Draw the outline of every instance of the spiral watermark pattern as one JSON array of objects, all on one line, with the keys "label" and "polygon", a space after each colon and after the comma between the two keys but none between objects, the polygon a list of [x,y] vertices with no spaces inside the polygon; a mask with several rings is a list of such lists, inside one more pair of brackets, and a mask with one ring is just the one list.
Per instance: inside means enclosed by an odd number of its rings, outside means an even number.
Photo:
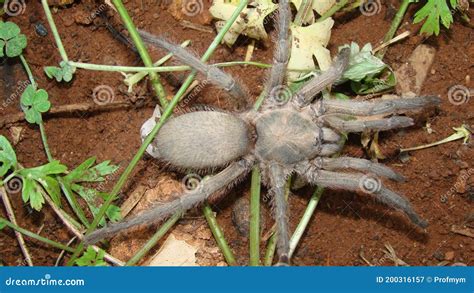
[{"label": "spiral watermark pattern", "polygon": [[291,91],[288,87],[284,86],[277,86],[271,90],[270,95],[271,99],[278,105],[283,105],[289,102],[292,96],[292,92]]},{"label": "spiral watermark pattern", "polygon": [[25,0],[5,0],[3,8],[6,14],[10,16],[17,16],[24,13],[26,9],[26,5]]},{"label": "spiral watermark pattern", "polygon": [[16,194],[22,191],[23,183],[21,178],[17,177],[14,177],[7,182],[6,182],[5,186],[5,190],[10,194]]},{"label": "spiral watermark pattern", "polygon": [[204,9],[204,5],[202,0],[184,0],[182,3],[182,9],[185,15],[192,17],[197,15],[201,13]]},{"label": "spiral watermark pattern", "polygon": [[97,105],[102,106],[113,102],[115,98],[115,93],[113,89],[109,86],[105,85],[101,85],[94,88],[93,93],[93,99],[94,101]]},{"label": "spiral watermark pattern", "polygon": [[365,193],[374,194],[372,193],[377,193],[381,190],[382,184],[380,179],[374,176],[366,175],[364,175],[361,179],[359,183],[359,188]]},{"label": "spiral watermark pattern", "polygon": [[192,173],[187,175],[182,179],[182,185],[185,192],[188,193],[196,191],[202,188],[202,177],[197,174]]},{"label": "spiral watermark pattern", "polygon": [[381,12],[382,6],[381,1],[379,0],[368,0],[361,4],[359,8],[362,14],[366,16],[373,16]]},{"label": "spiral watermark pattern", "polygon": [[454,85],[449,89],[448,94],[448,98],[451,104],[458,106],[464,104],[468,102],[471,96],[471,92],[470,89],[462,85]]}]

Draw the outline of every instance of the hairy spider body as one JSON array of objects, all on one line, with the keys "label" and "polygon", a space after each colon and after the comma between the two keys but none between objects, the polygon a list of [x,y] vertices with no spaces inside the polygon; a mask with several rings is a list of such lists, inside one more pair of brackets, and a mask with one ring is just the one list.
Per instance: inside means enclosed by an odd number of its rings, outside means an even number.
[{"label": "hairy spider body", "polygon": [[[265,102],[259,110],[252,109],[241,113],[228,113],[216,111],[200,111],[188,113],[171,119],[165,123],[152,144],[147,150],[150,155],[175,167],[188,170],[222,170],[214,175],[206,177],[200,182],[199,187],[167,203],[158,205],[152,209],[128,220],[110,225],[87,236],[86,240],[91,243],[133,226],[158,222],[177,212],[183,213],[207,200],[217,193],[221,193],[247,175],[256,164],[261,169],[263,181],[273,196],[273,212],[277,227],[277,248],[280,264],[289,264],[289,244],[288,209],[284,187],[288,176],[295,173],[311,184],[329,188],[356,191],[370,194],[380,201],[403,212],[417,226],[426,227],[428,223],[417,215],[406,198],[386,188],[376,176],[402,181],[403,177],[385,166],[368,160],[348,157],[332,158],[341,148],[339,142],[342,135],[353,132],[389,130],[413,125],[413,119],[395,114],[439,104],[439,98],[430,96],[413,98],[402,98],[369,102],[326,99],[316,98],[320,92],[338,80],[347,68],[349,60],[349,49],[343,49],[329,69],[306,84],[295,93],[282,98],[281,94],[289,56],[289,24],[291,17],[288,0],[281,0],[279,7],[278,38],[273,66],[264,90]],[[182,48],[145,32],[141,32],[143,38],[153,45],[168,50],[184,63],[205,75],[212,83],[226,90],[235,98],[245,98],[245,89],[229,75],[216,67],[205,64]],[[146,138],[157,117],[153,117],[142,126],[142,136]],[[394,115],[389,118],[359,119],[353,118],[383,114]],[[340,172],[348,169],[359,173]]]}]

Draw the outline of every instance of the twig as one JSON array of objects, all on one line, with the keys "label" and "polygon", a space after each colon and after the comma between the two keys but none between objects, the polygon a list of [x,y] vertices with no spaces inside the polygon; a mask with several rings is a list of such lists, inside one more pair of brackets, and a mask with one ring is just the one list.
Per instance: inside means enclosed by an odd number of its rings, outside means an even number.
[{"label": "twig", "polygon": [[[0,187],[0,193],[4,204],[8,219],[15,225],[17,225],[16,219],[14,213],[12,206],[6,191],[4,187]],[[33,266],[33,263],[30,255],[24,240],[23,235],[19,232],[15,230],[15,235],[17,239],[22,252],[28,265],[29,266]]]},{"label": "twig", "polygon": [[[93,103],[85,103],[66,105],[59,106],[51,108],[49,112],[42,114],[45,116],[50,116],[56,114],[68,113],[79,112],[84,112],[101,111],[117,109],[126,108],[133,106],[128,102],[112,102],[104,105],[100,105]],[[16,123],[25,120],[25,116],[23,112],[9,115],[0,118],[0,127],[10,124]]]},{"label": "twig", "polygon": [[[399,9],[397,13],[392,21],[390,28],[386,35],[385,35],[383,43],[387,43],[394,38],[395,35],[400,25],[403,20],[406,13],[410,4],[411,4],[412,0],[403,0]],[[386,52],[387,52],[387,48],[383,48],[385,49],[380,50],[376,55],[377,58],[383,59]]]}]

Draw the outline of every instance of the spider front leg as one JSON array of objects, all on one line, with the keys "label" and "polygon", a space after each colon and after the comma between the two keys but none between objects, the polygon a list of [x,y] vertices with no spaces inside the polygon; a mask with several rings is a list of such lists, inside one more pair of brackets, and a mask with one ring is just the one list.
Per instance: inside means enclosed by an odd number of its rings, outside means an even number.
[{"label": "spider front leg", "polygon": [[279,260],[277,265],[282,266],[289,265],[289,230],[288,207],[287,199],[285,197],[285,187],[287,174],[281,166],[273,162],[268,169],[271,189],[270,190],[274,198],[274,214],[277,230],[277,249]]},{"label": "spider front leg", "polygon": [[350,133],[351,132],[378,131],[382,131],[400,128],[408,127],[414,125],[413,119],[408,117],[402,116],[396,116],[385,119],[371,120],[366,121],[358,120],[345,120],[337,117],[331,116],[326,116],[320,118],[332,127],[342,132]]},{"label": "spider front leg", "polygon": [[210,82],[223,89],[239,101],[247,101],[247,92],[242,85],[239,84],[234,78],[217,67],[210,65],[204,63],[195,56],[180,46],[169,42],[162,38],[153,35],[144,31],[139,31],[142,38],[151,45],[164,49],[170,52],[182,62],[205,75]]},{"label": "spider front leg", "polygon": [[273,58],[273,62],[269,78],[265,86],[264,92],[268,97],[265,104],[266,107],[275,105],[279,105],[291,98],[280,96],[286,92],[281,90],[284,83],[290,55],[290,32],[291,12],[289,2],[288,0],[282,0],[279,2],[278,21],[278,38],[276,42],[275,52]]},{"label": "spider front leg", "polygon": [[311,103],[315,96],[328,86],[340,79],[344,72],[347,68],[349,64],[350,54],[350,48],[343,48],[330,68],[322,73],[317,77],[307,83],[293,96],[292,101],[297,107],[302,108],[306,107]]},{"label": "spider front leg", "polygon": [[148,211],[146,211],[130,219],[118,223],[112,224],[107,227],[98,230],[86,236],[85,241],[90,244],[96,243],[104,238],[112,236],[123,230],[139,225],[156,223],[178,212],[183,213],[207,200],[212,195],[223,190],[247,174],[253,165],[254,159],[249,157],[233,163],[219,173],[215,175],[207,177],[202,180],[197,188],[184,194],[177,199],[164,204],[160,204]]},{"label": "spider front leg", "polygon": [[299,164],[296,171],[307,180],[311,184],[333,189],[342,189],[352,191],[361,191],[365,193],[373,195],[375,198],[393,208],[403,211],[413,223],[423,228],[427,227],[427,222],[419,217],[412,207],[408,200],[404,197],[384,187],[379,179],[369,175],[333,172],[319,169],[318,166],[312,163]]}]

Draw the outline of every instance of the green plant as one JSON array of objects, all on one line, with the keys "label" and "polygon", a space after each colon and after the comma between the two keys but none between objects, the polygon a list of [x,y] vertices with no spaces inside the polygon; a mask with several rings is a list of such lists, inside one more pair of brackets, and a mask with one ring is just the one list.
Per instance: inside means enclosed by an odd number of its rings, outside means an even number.
[{"label": "green plant", "polygon": [[20,28],[14,23],[10,22],[4,22],[0,21],[0,57],[4,57],[5,55],[10,58],[14,57],[18,57],[22,52],[25,47],[26,49],[27,41],[25,34],[21,34]]},{"label": "green plant", "polygon": [[41,89],[37,90],[34,85],[28,85],[21,97],[21,106],[25,114],[25,118],[29,123],[36,124],[40,124],[42,120],[42,113],[47,113],[52,105],[48,99],[48,94],[45,90]]},{"label": "green plant", "polygon": [[[453,23],[453,11],[457,8],[458,4],[458,0],[449,0],[449,5],[447,0],[427,0],[426,4],[415,14],[414,23],[418,23],[424,21],[423,25],[420,32],[427,35],[439,35],[440,31],[440,22],[445,28],[449,29],[451,24]],[[419,2],[419,0],[412,0],[412,2]]]},{"label": "green plant", "polygon": [[70,82],[73,78],[74,74],[76,71],[76,67],[70,65],[70,63],[63,61],[60,62],[60,67],[53,66],[49,66],[44,68],[45,73],[50,79],[55,78],[57,82],[65,81],[66,82]]},{"label": "green plant", "polygon": [[105,251],[101,249],[100,248],[98,252],[91,246],[88,247],[88,248],[81,257],[76,260],[76,265],[81,266],[105,266],[108,264],[104,261]]}]

